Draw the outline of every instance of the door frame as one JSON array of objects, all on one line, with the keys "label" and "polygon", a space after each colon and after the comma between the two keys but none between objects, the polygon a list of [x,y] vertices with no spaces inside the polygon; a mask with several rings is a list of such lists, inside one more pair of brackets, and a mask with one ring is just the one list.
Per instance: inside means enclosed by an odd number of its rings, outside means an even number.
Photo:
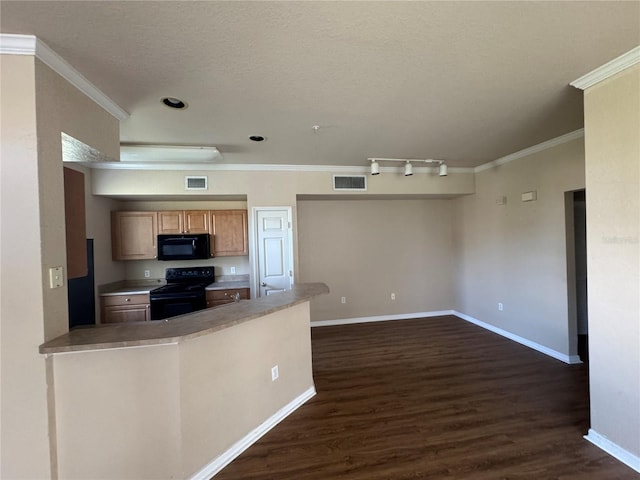
[{"label": "door frame", "polygon": [[266,211],[286,211],[288,224],[288,240],[289,246],[287,254],[289,266],[291,272],[290,279],[290,286],[294,284],[295,273],[294,258],[293,229],[293,208],[290,206],[262,206],[258,207],[252,207],[251,212],[251,224],[253,232],[250,238],[250,262],[252,266],[251,298],[260,298],[260,276],[259,253],[260,246],[258,240],[259,231],[258,218],[258,213]]}]

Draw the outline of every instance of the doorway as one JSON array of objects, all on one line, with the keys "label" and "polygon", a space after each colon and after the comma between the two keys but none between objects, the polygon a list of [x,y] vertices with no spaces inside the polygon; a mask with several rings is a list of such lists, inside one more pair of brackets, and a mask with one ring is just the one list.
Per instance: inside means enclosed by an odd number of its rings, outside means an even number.
[{"label": "doorway", "polygon": [[582,362],[588,362],[588,337],[589,333],[588,322],[587,275],[587,249],[586,226],[586,193],[584,189],[565,193],[565,201],[567,224],[567,276],[569,311],[570,350],[576,352]]},{"label": "doorway", "polygon": [[266,296],[291,289],[294,280],[293,273],[292,207],[254,207],[253,212],[255,221],[256,243],[256,292],[259,297]]}]

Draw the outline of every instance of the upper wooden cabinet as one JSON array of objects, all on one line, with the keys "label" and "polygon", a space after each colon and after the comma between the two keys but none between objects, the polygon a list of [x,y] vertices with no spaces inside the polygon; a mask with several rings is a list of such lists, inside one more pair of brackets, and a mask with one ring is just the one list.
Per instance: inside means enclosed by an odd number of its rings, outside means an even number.
[{"label": "upper wooden cabinet", "polygon": [[117,211],[111,213],[112,229],[112,254],[113,260],[129,260],[152,259],[157,258],[157,247],[156,243],[158,216],[157,212],[135,212]]},{"label": "upper wooden cabinet", "polygon": [[158,212],[158,234],[180,234],[191,233],[196,234],[209,233],[209,211],[203,210],[201,211],[162,211]]},{"label": "upper wooden cabinet", "polygon": [[248,235],[247,210],[212,210],[210,214],[211,255],[215,257],[226,256],[237,256],[248,255]]}]

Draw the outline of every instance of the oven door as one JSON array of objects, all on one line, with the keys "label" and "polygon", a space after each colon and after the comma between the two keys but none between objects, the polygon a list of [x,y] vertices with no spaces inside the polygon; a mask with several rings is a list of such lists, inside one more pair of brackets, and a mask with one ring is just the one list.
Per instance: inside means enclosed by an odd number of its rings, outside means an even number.
[{"label": "oven door", "polygon": [[206,295],[202,292],[194,292],[190,293],[186,292],[182,293],[168,294],[154,297],[152,293],[150,300],[151,320],[161,320],[189,313],[206,308]]}]

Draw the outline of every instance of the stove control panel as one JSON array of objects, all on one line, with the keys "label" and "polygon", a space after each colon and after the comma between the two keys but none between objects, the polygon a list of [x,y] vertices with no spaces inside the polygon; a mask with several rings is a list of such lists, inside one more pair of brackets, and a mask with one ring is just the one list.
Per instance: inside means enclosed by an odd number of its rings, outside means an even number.
[{"label": "stove control panel", "polygon": [[167,268],[166,270],[165,277],[168,283],[189,282],[200,282],[205,281],[214,282],[214,267],[189,267],[187,268]]}]

